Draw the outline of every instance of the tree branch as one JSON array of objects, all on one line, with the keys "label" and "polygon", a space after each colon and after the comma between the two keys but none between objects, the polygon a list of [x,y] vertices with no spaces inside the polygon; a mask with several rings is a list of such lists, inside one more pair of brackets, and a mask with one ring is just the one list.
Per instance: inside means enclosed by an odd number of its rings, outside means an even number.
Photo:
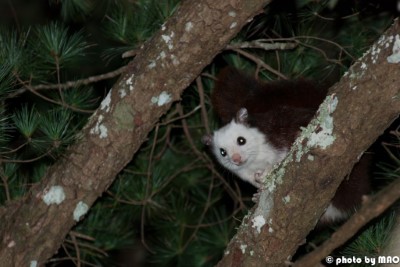
[{"label": "tree branch", "polygon": [[[285,160],[265,180],[266,189],[261,193],[259,202],[245,218],[237,233],[226,249],[224,257],[217,266],[269,266],[273,264],[281,265],[290,260],[299,245],[303,243],[306,236],[314,227],[342,180],[351,170],[362,154],[390,124],[400,113],[400,62],[394,63],[390,59],[400,58],[400,53],[394,49],[400,42],[395,36],[400,33],[400,26],[397,20],[349,70],[336,85],[331,88],[330,93],[317,113],[316,117],[297,139]],[[325,126],[333,121],[333,128]],[[273,198],[273,206],[268,200]]]},{"label": "tree branch", "polygon": [[327,256],[336,248],[343,244],[348,240],[356,233],[367,223],[374,218],[378,216],[396,201],[400,196],[400,179],[397,179],[381,191],[376,195],[370,198],[367,198],[360,210],[356,213],[332,235],[331,238],[326,241],[312,252],[295,262],[293,266],[298,267],[305,266],[303,267],[313,266],[317,266],[317,264]]},{"label": "tree branch", "polygon": [[9,203],[6,208],[1,209],[2,221],[0,228],[0,261],[3,266],[41,266],[55,253],[72,226],[82,219],[95,200],[109,187],[115,177],[132,158],[158,120],[170,107],[173,102],[179,100],[182,92],[199,74],[204,67],[209,64],[215,55],[225,47],[229,40],[233,38],[244,24],[261,10],[268,0],[225,1],[203,0],[183,1],[177,11],[143,47],[108,94],[79,135],[77,143],[71,146],[63,157],[49,169],[40,183],[32,187],[31,191],[21,200]]}]

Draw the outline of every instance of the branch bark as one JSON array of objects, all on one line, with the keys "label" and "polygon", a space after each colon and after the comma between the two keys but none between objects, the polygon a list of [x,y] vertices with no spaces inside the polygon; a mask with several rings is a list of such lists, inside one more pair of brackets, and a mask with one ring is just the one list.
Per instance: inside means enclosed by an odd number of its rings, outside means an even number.
[{"label": "branch bark", "polygon": [[23,199],[9,203],[0,212],[2,219],[0,227],[0,261],[2,266],[41,266],[55,253],[66,235],[74,224],[82,218],[92,204],[110,185],[119,171],[129,162],[161,115],[167,111],[173,101],[179,100],[181,93],[195,78],[206,65],[210,63],[214,56],[225,47],[229,40],[235,36],[242,26],[258,13],[270,0],[233,0],[225,1],[203,0],[183,1],[180,8],[144,46],[112,89],[81,132],[77,141],[55,165],[50,168],[41,182],[33,187]]},{"label": "branch bark", "polygon": [[[400,62],[400,51],[396,50],[396,46],[400,46],[400,26],[398,20],[393,24],[350,69],[335,86],[331,87],[330,94],[307,129],[315,129],[309,133],[306,129],[296,141],[287,158],[266,179],[266,189],[262,192],[259,202],[246,217],[238,231],[226,249],[224,257],[217,266],[270,266],[274,264],[282,266],[289,261],[299,245],[303,243],[306,236],[313,228],[334,194],[341,181],[346,176],[362,154],[390,124],[400,114]],[[333,122],[333,132],[329,133],[328,125],[331,118]],[[325,134],[325,138],[319,139],[316,144],[311,141],[315,138]],[[273,199],[273,206],[269,205],[269,199]],[[330,137],[332,142],[328,142]]]},{"label": "branch bark", "polygon": [[299,267],[318,266],[319,262],[324,259],[327,255],[331,254],[333,250],[344,244],[348,240],[367,223],[378,216],[396,201],[400,195],[400,179],[399,178],[383,189],[376,195],[369,198],[364,202],[362,208],[356,213],[332,235],[330,239],[327,240],[313,251],[294,263],[293,267]]}]

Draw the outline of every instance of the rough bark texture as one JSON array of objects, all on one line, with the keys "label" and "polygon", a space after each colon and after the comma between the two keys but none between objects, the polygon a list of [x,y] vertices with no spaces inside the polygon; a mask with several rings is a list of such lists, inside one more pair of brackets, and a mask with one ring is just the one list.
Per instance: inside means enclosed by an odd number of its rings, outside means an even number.
[{"label": "rough bark texture", "polygon": [[[393,26],[350,68],[349,73],[342,78],[330,91],[330,100],[337,100],[337,106],[332,114],[334,142],[324,149],[320,147],[313,148],[307,153],[303,154],[299,152],[306,150],[308,139],[298,142],[296,147],[292,147],[291,153],[286,161],[266,179],[279,178],[275,181],[276,187],[273,191],[272,196],[275,205],[271,208],[265,205],[265,201],[268,197],[268,189],[261,194],[259,203],[244,220],[238,232],[231,242],[226,250],[224,258],[219,262],[218,266],[285,266],[284,262],[290,260],[299,245],[305,242],[306,235],[315,225],[318,219],[334,194],[343,177],[350,172],[351,168],[361,155],[391,123],[400,114],[400,63],[389,63],[387,57],[394,54],[393,49],[394,44],[400,45],[400,26],[397,19]],[[319,125],[320,121],[314,121],[315,125]],[[329,107],[334,108],[333,101]],[[322,129],[317,127],[316,133]],[[271,209],[268,216],[267,209]]]},{"label": "rough bark texture", "polygon": [[[135,59],[130,64],[127,71],[114,86],[81,133],[76,144],[70,147],[62,159],[50,168],[40,184],[35,185],[23,199],[10,203],[1,211],[0,240],[0,266],[35,266],[41,266],[56,252],[65,236],[76,221],[82,219],[85,211],[110,185],[119,171],[129,162],[161,115],[167,111],[173,101],[179,100],[181,93],[222,48],[235,36],[242,26],[267,4],[269,0],[233,0],[225,1],[203,0],[183,1],[180,8],[151,40],[145,44]],[[44,203],[45,198],[49,204]]]}]

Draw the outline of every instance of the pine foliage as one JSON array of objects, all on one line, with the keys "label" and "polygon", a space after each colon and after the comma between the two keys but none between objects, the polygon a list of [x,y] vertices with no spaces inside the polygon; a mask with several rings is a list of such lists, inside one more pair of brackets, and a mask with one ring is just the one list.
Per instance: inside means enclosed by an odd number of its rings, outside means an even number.
[{"label": "pine foliage", "polygon": [[[237,179],[215,164],[200,142],[202,136],[208,128],[214,129],[218,127],[208,96],[213,86],[213,77],[223,66],[230,64],[267,80],[306,77],[330,84],[337,80],[390,23],[394,14],[385,6],[375,5],[373,0],[365,4],[341,1],[314,1],[304,0],[285,6],[275,0],[230,43],[233,47],[225,49],[204,72],[199,83],[195,83],[182,95],[182,102],[175,104],[161,120],[130,164],[119,174],[116,180],[90,211],[84,220],[71,231],[58,253],[49,261],[48,266],[78,265],[78,261],[84,266],[212,266],[218,261],[248,208],[252,206],[251,197],[255,190]],[[111,71],[127,63],[129,59],[122,59],[123,53],[135,51],[149,39],[178,7],[178,0],[124,0],[112,1],[73,0],[69,1],[49,1],[45,9],[50,13],[44,22],[31,21],[22,25],[10,20],[5,27],[0,28],[0,178],[0,204],[23,197],[32,185],[40,181],[48,167],[63,156],[65,149],[76,140],[77,134],[115,80],[111,79],[63,87],[67,82],[82,79]],[[384,243],[394,219],[390,215],[370,227],[337,255],[377,255]],[[392,166],[382,161],[380,170],[387,177],[397,178],[400,160],[391,147]],[[261,46],[242,47],[245,41],[253,44],[261,39],[264,44],[282,43],[286,46],[294,44],[294,48],[271,50]],[[398,142],[390,143],[398,150]]]}]

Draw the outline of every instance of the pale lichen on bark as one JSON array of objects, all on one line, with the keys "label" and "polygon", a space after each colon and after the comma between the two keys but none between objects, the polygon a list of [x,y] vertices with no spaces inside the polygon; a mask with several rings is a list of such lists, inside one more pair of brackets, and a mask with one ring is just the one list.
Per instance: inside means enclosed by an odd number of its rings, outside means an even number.
[{"label": "pale lichen on bark", "polygon": [[89,206],[85,203],[83,201],[79,201],[73,213],[73,219],[78,222],[81,218],[81,217],[85,215],[89,209]]},{"label": "pale lichen on bark", "polygon": [[42,199],[46,204],[47,205],[57,204],[58,205],[62,203],[65,199],[65,194],[64,189],[62,186],[54,185],[56,186],[51,186],[48,190],[47,189],[43,195]]}]

